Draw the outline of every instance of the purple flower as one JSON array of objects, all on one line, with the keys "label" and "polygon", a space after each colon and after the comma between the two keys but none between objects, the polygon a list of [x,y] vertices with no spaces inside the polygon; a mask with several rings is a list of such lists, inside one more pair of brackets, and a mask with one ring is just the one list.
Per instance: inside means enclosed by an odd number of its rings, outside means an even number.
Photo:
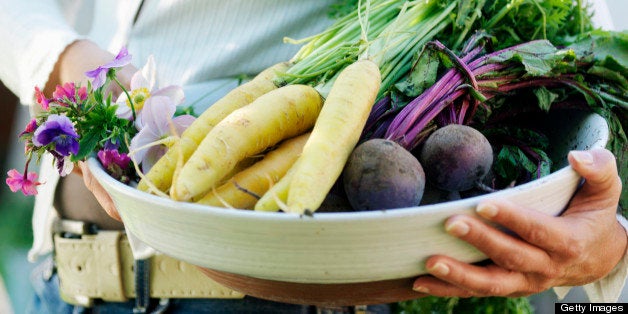
[{"label": "purple flower", "polygon": [[119,153],[117,147],[107,147],[111,145],[105,145],[105,148],[97,153],[98,158],[103,166],[106,170],[112,177],[125,183],[129,181],[130,177],[127,175],[129,164],[131,160],[127,154],[123,153]]},{"label": "purple flower", "polygon": [[37,181],[37,173],[33,172],[30,172],[26,174],[23,174],[14,169],[7,171],[8,178],[7,176],[6,183],[12,192],[16,192],[20,189],[24,195],[36,195],[37,193],[36,186],[42,184]]},{"label": "purple flower", "polygon": [[62,115],[53,114],[48,116],[47,120],[35,130],[32,141],[35,146],[46,146],[52,143],[54,146],[53,150],[62,156],[68,156],[70,153],[77,154],[79,149],[78,136],[70,119]]},{"label": "purple flower", "polygon": [[122,67],[130,63],[131,59],[131,55],[128,54],[126,47],[122,47],[120,51],[116,57],[110,62],[96,68],[96,69],[86,72],[85,74],[87,77],[92,79],[92,85],[94,89],[101,87],[105,82],[108,71],[113,68],[117,68]]},{"label": "purple flower", "polygon": [[[171,132],[170,123],[174,126],[175,132],[180,135],[195,119],[192,115],[183,115],[174,117],[176,107],[171,98],[164,96],[151,96],[151,105],[146,107],[140,114],[144,125],[131,141],[130,150],[133,152],[135,161],[141,163],[143,172],[147,172],[167,150],[168,143],[167,139],[172,136]],[[165,140],[164,143],[157,142]]]},{"label": "purple flower", "polygon": [[59,175],[63,177],[69,174],[73,171],[74,165],[75,164],[71,161],[69,156],[64,156],[55,151],[49,151],[54,158],[55,158],[57,171],[58,171]]},{"label": "purple flower", "polygon": [[53,99],[61,104],[69,103],[75,103],[87,99],[87,94],[86,87],[81,87],[77,89],[73,82],[69,82],[62,85],[57,85],[56,89],[53,93]]},{"label": "purple flower", "polygon": [[118,148],[110,149],[105,148],[105,149],[98,151],[97,155],[103,167],[108,168],[115,165],[123,169],[127,168],[130,162],[130,158],[127,154],[123,153],[119,153]]}]

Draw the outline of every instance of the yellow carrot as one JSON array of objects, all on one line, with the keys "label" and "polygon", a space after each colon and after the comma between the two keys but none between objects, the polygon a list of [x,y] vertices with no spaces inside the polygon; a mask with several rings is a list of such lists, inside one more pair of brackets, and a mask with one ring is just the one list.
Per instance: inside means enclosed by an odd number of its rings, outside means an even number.
[{"label": "yellow carrot", "polygon": [[266,93],[247,106],[236,110],[216,125],[206,136],[182,168],[179,175],[175,177],[171,189],[170,194],[173,199],[183,201],[189,201],[196,197],[207,193],[232,169],[237,162],[248,156],[257,154],[285,139],[302,134],[312,128],[322,107],[322,99],[320,95],[314,88],[304,85],[288,85]]},{"label": "yellow carrot", "polygon": [[290,168],[284,176],[264,193],[256,203],[254,206],[254,210],[259,211],[277,211],[283,207],[281,203],[285,204],[288,194],[288,189],[294,173],[296,168],[294,162]]},{"label": "yellow carrot", "polygon": [[297,163],[297,168],[290,183],[287,201],[287,207],[288,211],[302,214],[307,210],[314,212],[322,203],[340,174],[347,160],[358,141],[379,90],[381,79],[379,68],[374,62],[364,59],[347,66],[339,75],[333,84],[317,121]]},{"label": "yellow carrot", "polygon": [[245,209],[252,209],[261,195],[267,191],[269,187],[283,177],[288,170],[301,153],[304,144],[309,136],[309,132],[308,133],[283,141],[278,147],[265,154],[262,160],[236,174],[224,184],[209,192],[202,198],[197,203],[213,206],[223,207],[223,202],[234,208]]},{"label": "yellow carrot", "polygon": [[263,155],[257,155],[255,156],[248,156],[236,164],[232,170],[224,176],[222,180],[218,183],[220,185],[225,183],[238,173],[250,167],[262,159]]},{"label": "yellow carrot", "polygon": [[165,192],[170,188],[178,160],[178,156],[182,154],[184,164],[195,150],[205,136],[215,125],[233,111],[249,104],[262,95],[277,88],[274,82],[278,73],[283,72],[288,68],[288,63],[279,63],[263,71],[251,80],[235,88],[207,109],[182,133],[180,138],[152,168],[138,184],[138,189],[144,191],[148,191],[148,186],[144,180],[150,180],[160,191]]}]

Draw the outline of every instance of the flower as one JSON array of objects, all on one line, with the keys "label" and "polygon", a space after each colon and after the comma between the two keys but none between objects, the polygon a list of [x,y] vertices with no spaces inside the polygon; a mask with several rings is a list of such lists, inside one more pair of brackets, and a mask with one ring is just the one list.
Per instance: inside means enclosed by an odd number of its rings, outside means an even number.
[{"label": "flower", "polygon": [[37,126],[37,120],[34,118],[29,121],[24,130],[17,136],[20,137],[26,134],[32,133],[36,130]]},{"label": "flower", "polygon": [[106,147],[98,152],[97,155],[103,167],[108,168],[114,165],[119,167],[123,169],[127,168],[130,162],[130,158],[127,154],[118,152],[118,148],[108,148]]},{"label": "flower", "polygon": [[161,96],[153,96],[151,105],[141,112],[142,120],[146,123],[131,141],[130,150],[134,155],[135,162],[141,163],[143,171],[148,171],[167,150],[167,145],[160,144],[155,146],[158,141],[170,138],[172,136],[170,124],[172,124],[176,133],[180,134],[196,119],[190,115],[183,115],[174,117],[176,110],[176,106],[169,97]]},{"label": "flower", "polygon": [[105,83],[107,75],[110,69],[123,67],[129,64],[131,60],[131,55],[128,54],[126,47],[122,47],[116,57],[110,62],[96,68],[96,69],[86,72],[85,74],[87,77],[92,79],[92,88],[97,89]]},{"label": "flower", "polygon": [[55,151],[49,151],[54,158],[56,162],[56,167],[58,172],[60,176],[65,176],[69,174],[73,171],[74,167],[74,163],[71,160],[69,156],[63,156]]},{"label": "flower", "polygon": [[[170,98],[175,106],[182,104],[185,98],[181,86],[167,86],[163,88],[157,88],[156,71],[154,57],[150,55],[145,66],[134,74],[131,80],[130,87],[131,89],[130,96],[137,118],[135,122],[138,130],[142,129],[143,123],[140,114],[143,109],[150,106],[152,97],[159,96],[164,96]],[[126,94],[122,93],[116,101],[118,107],[116,111],[116,115],[121,118],[131,120],[133,115],[130,101]]]},{"label": "flower", "polygon": [[120,153],[117,146],[110,143],[107,144],[104,149],[100,150],[97,154],[99,160],[103,166],[111,176],[123,182],[129,182],[129,177],[127,173],[129,169],[129,165],[131,160],[129,156],[124,153]]},{"label": "flower", "polygon": [[37,177],[37,173],[33,172],[30,172],[26,174],[23,174],[14,169],[7,171],[8,178],[6,179],[6,183],[9,187],[12,192],[16,192],[21,190],[24,195],[36,195],[37,193],[36,186],[41,184],[40,182],[36,181]]},{"label": "flower", "polygon": [[[36,186],[40,185],[35,172],[28,172],[28,165],[33,159],[40,161],[44,154],[51,154],[58,172],[62,176],[69,174],[73,169],[75,162],[84,161],[95,153],[106,171],[114,178],[127,184],[139,177],[131,163],[129,145],[122,145],[130,137],[145,170],[149,169],[163,154],[172,141],[171,132],[179,134],[192,123],[194,117],[190,115],[178,116],[177,105],[182,104],[184,100],[183,89],[178,86],[169,86],[157,89],[155,63],[152,55],[144,67],[132,77],[130,96],[117,78],[117,70],[130,63],[131,57],[124,46],[113,60],[85,74],[92,80],[92,84],[82,87],[70,82],[57,86],[50,99],[46,97],[40,88],[35,87],[35,100],[43,110],[33,119],[29,121],[18,137],[25,142],[24,153],[27,158],[25,170],[21,173],[14,169],[8,172],[6,183],[13,192],[21,191],[26,195],[37,195]],[[117,103],[112,103],[107,87],[113,81],[126,92],[118,98]],[[136,109],[131,113],[131,106]]]},{"label": "flower", "polygon": [[35,87],[35,95],[36,101],[42,108],[42,109],[47,111],[49,108],[49,104],[51,101],[51,100],[46,98],[43,92],[37,87]]},{"label": "flower", "polygon": [[47,120],[35,130],[32,141],[34,145],[39,147],[54,144],[53,150],[62,156],[68,156],[70,153],[77,154],[79,149],[78,136],[70,119],[63,115],[52,114],[48,116]]},{"label": "flower", "polygon": [[84,101],[87,97],[87,92],[86,87],[81,87],[77,89],[73,82],[69,82],[62,85],[58,85],[53,93],[53,99],[57,102],[61,104],[75,103],[80,101]]}]

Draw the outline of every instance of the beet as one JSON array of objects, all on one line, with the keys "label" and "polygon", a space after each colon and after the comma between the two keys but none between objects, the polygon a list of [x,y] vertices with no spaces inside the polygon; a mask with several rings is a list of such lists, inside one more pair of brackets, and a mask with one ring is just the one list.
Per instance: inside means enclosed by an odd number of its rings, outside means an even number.
[{"label": "beet", "polygon": [[493,153],[490,143],[482,133],[469,126],[457,124],[450,124],[434,131],[426,140],[421,149],[419,159],[424,168],[428,181],[438,188],[448,191],[465,191],[475,187],[490,170],[493,160]]},{"label": "beet", "polygon": [[383,139],[371,139],[359,145],[352,153],[343,172],[343,182],[346,194],[353,209],[361,211],[409,207],[419,205],[425,188],[425,175],[422,167],[417,158],[404,148],[392,141]]}]

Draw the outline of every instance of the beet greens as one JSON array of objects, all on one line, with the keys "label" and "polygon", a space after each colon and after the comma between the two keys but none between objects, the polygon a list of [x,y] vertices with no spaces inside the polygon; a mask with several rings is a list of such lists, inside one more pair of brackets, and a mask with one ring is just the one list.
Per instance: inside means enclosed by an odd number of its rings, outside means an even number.
[{"label": "beet greens", "polygon": [[[453,123],[471,125],[502,140],[496,162],[504,167],[504,162],[523,165],[522,171],[528,174],[527,180],[549,174],[551,161],[544,152],[545,148],[538,139],[543,134],[535,134],[530,130],[511,131],[497,123],[525,111],[548,112],[550,108],[570,106],[595,112],[604,117],[610,126],[612,137],[607,147],[619,157],[624,157],[628,148],[628,141],[625,134],[628,105],[628,58],[626,54],[628,41],[626,33],[595,31],[579,37],[570,46],[560,49],[545,40],[535,40],[490,52],[491,38],[481,33],[474,35],[464,46],[458,55],[436,40],[425,45],[406,80],[397,84],[389,93],[375,104],[364,133],[365,138],[386,138],[397,142],[409,150],[417,148],[435,127]],[[534,95],[533,108],[520,103],[516,106],[508,104],[514,96],[520,97],[526,93]],[[499,174],[507,181],[522,181],[521,173],[510,173],[504,168]],[[626,177],[626,163],[619,165],[624,179]],[[488,131],[496,127],[502,130]]]}]

